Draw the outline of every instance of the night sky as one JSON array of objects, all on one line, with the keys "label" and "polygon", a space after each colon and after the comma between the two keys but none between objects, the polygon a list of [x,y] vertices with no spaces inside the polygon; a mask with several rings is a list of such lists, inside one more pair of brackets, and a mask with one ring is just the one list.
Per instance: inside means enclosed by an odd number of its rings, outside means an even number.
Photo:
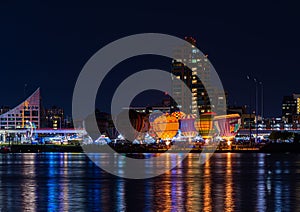
[{"label": "night sky", "polygon": [[[17,106],[24,98],[24,85],[28,84],[25,93],[26,97],[37,88],[41,87],[43,103],[46,107],[57,105],[65,108],[67,114],[71,114],[72,93],[77,78],[82,68],[89,58],[103,46],[119,38],[133,34],[149,32],[164,33],[180,37],[191,36],[197,38],[197,47],[206,54],[218,73],[229,96],[229,104],[234,105],[244,105],[249,103],[249,86],[254,91],[254,83],[247,82],[247,74],[256,77],[264,83],[265,116],[280,116],[282,96],[300,92],[299,80],[300,76],[300,35],[299,24],[300,18],[299,5],[288,1],[193,1],[189,2],[163,1],[110,1],[111,3],[100,1],[23,1],[19,3],[15,1],[1,1],[0,14],[0,62],[1,66],[0,105]],[[114,87],[131,73],[148,68],[170,69],[169,61],[164,58],[154,57],[137,57],[119,64],[112,72],[112,77],[115,84],[105,83],[101,86],[96,105],[102,110],[107,110]],[[144,100],[155,101],[154,94],[148,94]]]}]

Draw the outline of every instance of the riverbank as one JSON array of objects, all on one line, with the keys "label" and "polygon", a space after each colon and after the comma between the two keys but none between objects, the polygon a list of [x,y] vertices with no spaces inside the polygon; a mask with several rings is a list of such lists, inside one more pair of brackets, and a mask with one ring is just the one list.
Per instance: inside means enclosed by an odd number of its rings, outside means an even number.
[{"label": "riverbank", "polygon": [[[113,147],[116,152],[123,153],[163,153],[167,151],[170,153],[177,153],[186,152],[195,153],[208,152],[223,153],[229,153],[227,152],[236,153],[288,153],[286,152],[295,153],[300,153],[300,144],[288,143],[271,143],[263,146],[257,147],[243,146],[239,146],[239,148],[235,148],[234,146],[230,148],[217,149],[206,147],[204,150],[200,148],[189,148],[173,149],[169,149],[166,147],[161,147],[155,148],[150,146],[142,145],[134,145],[126,146],[128,145],[117,146]],[[81,146],[71,145],[42,145],[18,144],[20,145],[2,146],[1,149],[1,153],[31,153],[54,152],[60,152],[81,153],[85,152],[98,153],[102,153],[108,152],[106,146],[96,145],[92,145],[84,146],[84,151]]]}]

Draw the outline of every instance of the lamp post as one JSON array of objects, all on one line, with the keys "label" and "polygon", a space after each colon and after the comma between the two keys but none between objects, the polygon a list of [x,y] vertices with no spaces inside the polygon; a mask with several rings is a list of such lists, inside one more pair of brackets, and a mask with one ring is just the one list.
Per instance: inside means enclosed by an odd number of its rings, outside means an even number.
[{"label": "lamp post", "polygon": [[[249,140],[251,145],[251,133],[252,135],[251,130],[251,113],[252,115],[251,108],[251,86],[249,86]],[[250,76],[248,74],[247,76],[247,80],[250,80]]]},{"label": "lamp post", "polygon": [[[263,85],[262,82],[257,82],[259,81],[255,78],[253,78],[253,80],[255,84],[255,132],[256,130],[255,142],[257,142],[258,132],[258,84],[260,84],[262,88]],[[249,118],[250,116],[249,124],[250,140],[251,142],[251,117],[252,113],[251,108],[251,86],[249,86],[250,90],[250,106],[249,111],[250,109]],[[263,112],[263,94],[262,97],[262,111],[260,112]],[[251,78],[248,74],[246,79],[251,80]],[[263,88],[262,91],[263,93]]]},{"label": "lamp post", "polygon": [[258,129],[258,82],[256,78],[253,79],[255,83],[255,116],[256,122],[255,120],[256,134],[255,141],[257,144]]},{"label": "lamp post", "polygon": [[264,109],[264,98],[263,100],[264,96],[264,95],[263,91],[264,93],[263,87],[263,83],[261,80],[259,83],[261,87],[261,117],[263,121],[264,113],[263,115]]}]

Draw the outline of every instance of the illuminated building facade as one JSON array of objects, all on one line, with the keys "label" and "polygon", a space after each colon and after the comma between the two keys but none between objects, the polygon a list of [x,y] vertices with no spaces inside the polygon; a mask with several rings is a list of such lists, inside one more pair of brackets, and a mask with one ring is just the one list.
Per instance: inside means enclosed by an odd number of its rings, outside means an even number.
[{"label": "illuminated building facade", "polygon": [[64,109],[56,106],[53,106],[49,109],[45,109],[45,116],[47,124],[46,126],[47,128],[51,128],[56,129],[64,127]]},{"label": "illuminated building facade", "polygon": [[16,107],[0,115],[0,129],[9,129],[26,128],[29,124],[34,126],[35,128],[39,128],[40,126],[40,107],[41,109],[40,100],[40,89],[38,88],[33,94],[26,99],[26,100]]},{"label": "illuminated building facade", "polygon": [[[196,40],[191,37],[186,37],[185,40],[189,42],[191,46],[188,45],[176,48],[174,51],[174,60],[172,64],[172,74],[178,79],[184,82],[190,90],[192,94],[192,99],[190,102],[190,95],[184,92],[183,85],[178,81],[173,79],[172,90],[172,95],[177,101],[172,103],[178,108],[181,109],[186,113],[197,114],[198,111],[200,114],[210,112],[225,113],[224,108],[226,108],[227,102],[222,95],[222,91],[215,88],[208,83],[205,88],[202,82],[211,82],[211,66],[208,60],[207,55],[201,56],[198,49],[196,47]],[[214,95],[209,98],[207,90]],[[198,76],[201,76],[202,79],[199,79]],[[211,98],[212,102],[209,102]]]},{"label": "illuminated building facade", "polygon": [[300,123],[300,94],[294,94],[290,96],[284,96],[282,102],[282,119],[287,123],[295,125],[299,125]]}]

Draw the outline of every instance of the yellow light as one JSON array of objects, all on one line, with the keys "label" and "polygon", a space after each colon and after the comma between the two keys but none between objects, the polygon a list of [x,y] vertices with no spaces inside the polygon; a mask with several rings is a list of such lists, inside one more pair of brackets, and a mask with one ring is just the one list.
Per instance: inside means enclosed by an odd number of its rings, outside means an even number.
[{"label": "yellow light", "polygon": [[165,140],[166,139],[172,139],[176,134],[179,128],[179,123],[177,118],[171,115],[163,115],[157,118],[156,118],[152,124],[153,128],[153,130],[158,136],[160,138]]},{"label": "yellow light", "polygon": [[227,142],[228,147],[229,146],[231,145],[231,141],[229,139]]},{"label": "yellow light", "polygon": [[214,133],[213,124],[213,120],[214,114],[202,114],[199,119],[196,119],[194,123],[194,126],[196,129],[201,135],[204,139],[212,137]]}]

